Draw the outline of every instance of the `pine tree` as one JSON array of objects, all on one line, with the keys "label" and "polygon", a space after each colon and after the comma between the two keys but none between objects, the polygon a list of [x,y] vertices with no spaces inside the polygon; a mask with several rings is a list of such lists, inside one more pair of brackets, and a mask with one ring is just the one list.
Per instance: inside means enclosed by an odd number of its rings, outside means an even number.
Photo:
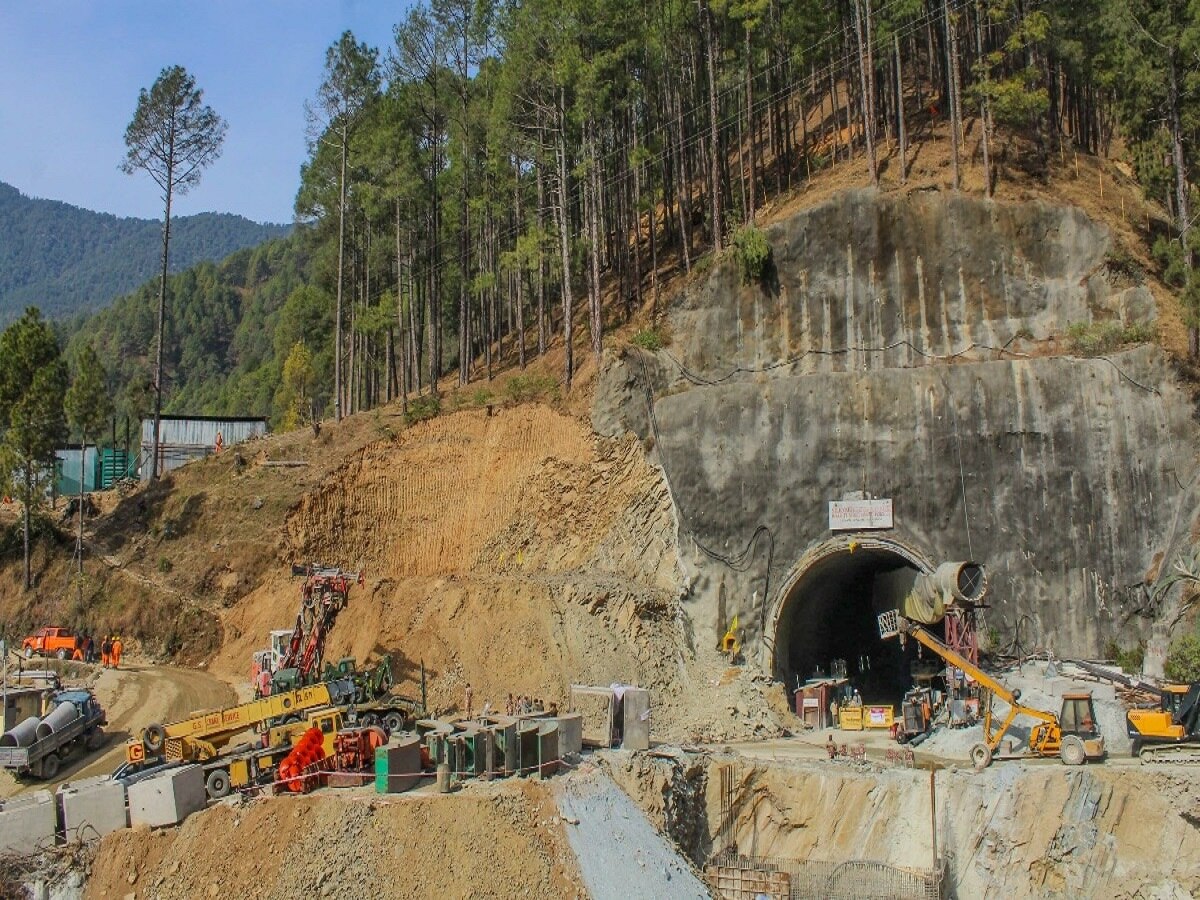
[{"label": "pine tree", "polygon": [[25,590],[32,588],[30,535],[32,510],[42,503],[44,481],[53,475],[53,452],[66,437],[64,398],[67,386],[67,370],[51,327],[36,308],[30,308],[0,335],[0,356],[6,363],[0,370],[0,420],[6,428],[0,450],[0,468],[9,490],[21,501],[24,557],[23,580]]},{"label": "pine tree", "polygon": [[78,432],[80,440],[80,473],[77,542],[76,547],[79,600],[82,604],[84,492],[84,465],[87,442],[89,437],[95,438],[113,413],[113,404],[106,382],[106,372],[91,344],[84,344],[77,354],[75,376],[65,396],[64,406],[69,424]]},{"label": "pine tree", "polygon": [[212,108],[203,104],[203,91],[196,88],[195,80],[183,67],[175,66],[163,70],[151,88],[140,92],[135,113],[125,132],[126,157],[120,168],[129,175],[140,169],[147,172],[162,191],[164,210],[156,350],[154,420],[151,465],[151,480],[157,479],[159,466],[158,451],[163,389],[163,360],[165,337],[165,314],[172,200],[176,194],[182,195],[198,184],[203,170],[219,157],[227,126]]}]

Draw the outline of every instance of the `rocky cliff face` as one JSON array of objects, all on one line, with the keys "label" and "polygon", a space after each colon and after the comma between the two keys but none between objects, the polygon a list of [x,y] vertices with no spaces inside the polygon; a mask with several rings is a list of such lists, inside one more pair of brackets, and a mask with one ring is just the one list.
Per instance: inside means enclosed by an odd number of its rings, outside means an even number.
[{"label": "rocky cliff face", "polygon": [[[1174,376],[1167,355],[1150,343],[1091,358],[1072,357],[1066,336],[1071,323],[1147,323],[1155,315],[1152,294],[1114,261],[1108,231],[1076,210],[1035,204],[1011,206],[927,192],[901,198],[854,190],[767,230],[775,264],[764,284],[742,284],[733,260],[722,261],[666,314],[674,342],[663,352],[613,354],[601,374],[592,421],[601,433],[637,432],[651,446],[672,490],[698,641],[715,640],[737,613],[750,657],[779,671],[776,649],[798,581],[814,559],[851,551],[863,540],[916,569],[947,559],[973,558],[988,565],[992,587],[985,627],[996,639],[1049,647],[1059,654],[1096,654],[1109,638],[1145,635],[1159,610],[1154,578],[1188,540],[1195,519],[1196,425],[1189,392]],[[830,532],[827,503],[850,496],[892,498],[895,528],[859,535]]]},{"label": "rocky cliff face", "polygon": [[1154,771],[1136,765],[1075,768],[1000,763],[982,772],[938,769],[932,794],[930,772],[873,765],[803,761],[750,763],[737,757],[678,756],[668,761],[612,754],[602,763],[659,828],[671,835],[699,866],[725,851],[799,873],[794,885],[832,872],[839,863],[868,860],[903,869],[933,869],[933,826],[936,819],[938,862],[944,869],[942,896],[964,898],[1183,898],[1200,890],[1200,833],[1195,825],[1200,804],[1200,783],[1191,771]]}]

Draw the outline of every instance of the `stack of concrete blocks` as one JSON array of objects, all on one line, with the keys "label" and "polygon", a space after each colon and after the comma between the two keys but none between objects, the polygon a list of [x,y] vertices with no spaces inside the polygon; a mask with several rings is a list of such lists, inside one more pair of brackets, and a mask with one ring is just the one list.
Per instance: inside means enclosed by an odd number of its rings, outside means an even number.
[{"label": "stack of concrete blocks", "polygon": [[30,794],[0,801],[0,853],[23,855],[35,853],[42,849],[54,847],[56,837],[57,819],[54,798],[48,790],[40,790]]},{"label": "stack of concrete blocks", "polygon": [[622,701],[623,713],[622,748],[626,750],[648,750],[650,746],[650,707],[649,692],[645,689],[629,687],[624,689]]},{"label": "stack of concrete blocks", "polygon": [[558,724],[553,718],[539,721],[537,733],[538,773],[539,777],[544,778],[554,774],[558,770],[560,761]]},{"label": "stack of concrete blocks", "polygon": [[208,802],[203,769],[197,765],[187,765],[168,770],[157,776],[130,784],[127,791],[130,823],[134,826],[165,827],[179,824],[191,814],[203,809]]},{"label": "stack of concrete blocks", "polygon": [[422,777],[421,756],[421,743],[418,736],[406,735],[393,735],[389,743],[375,750],[376,771],[376,793],[401,793],[409,790],[417,785]]},{"label": "stack of concrete blocks", "polygon": [[106,776],[95,777],[62,784],[58,789],[57,798],[67,841],[85,841],[98,839],[115,830],[128,827],[129,823],[125,785]]}]

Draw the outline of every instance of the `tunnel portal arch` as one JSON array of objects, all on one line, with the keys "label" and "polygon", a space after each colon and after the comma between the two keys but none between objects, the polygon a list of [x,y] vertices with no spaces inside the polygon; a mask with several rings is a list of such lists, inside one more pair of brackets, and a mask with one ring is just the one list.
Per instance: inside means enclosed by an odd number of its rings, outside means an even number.
[{"label": "tunnel portal arch", "polygon": [[867,671],[882,693],[899,690],[908,677],[899,645],[880,645],[875,615],[887,608],[897,608],[904,595],[911,589],[917,575],[934,572],[932,558],[901,538],[876,534],[850,533],[827,540],[807,551],[792,568],[767,611],[763,666],[792,690],[819,669],[827,672],[832,658],[845,658],[852,676]]}]

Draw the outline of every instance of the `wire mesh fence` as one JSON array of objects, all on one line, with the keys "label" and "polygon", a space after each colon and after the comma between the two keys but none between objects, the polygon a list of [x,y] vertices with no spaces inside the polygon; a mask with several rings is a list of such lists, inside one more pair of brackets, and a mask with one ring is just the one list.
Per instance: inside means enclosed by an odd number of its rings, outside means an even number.
[{"label": "wire mesh fence", "polygon": [[943,880],[941,871],[906,868],[875,861],[859,860],[841,862],[809,860],[794,860],[744,856],[728,850],[713,858],[706,870],[710,883],[724,900],[752,900],[764,896],[774,900],[908,900],[941,900]]}]

